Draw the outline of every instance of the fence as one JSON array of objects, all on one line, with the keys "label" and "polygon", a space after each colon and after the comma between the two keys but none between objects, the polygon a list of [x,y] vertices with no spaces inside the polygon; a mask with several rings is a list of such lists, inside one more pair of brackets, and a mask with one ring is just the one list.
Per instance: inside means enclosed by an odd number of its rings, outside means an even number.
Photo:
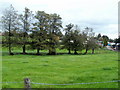
[{"label": "fence", "polygon": [[[78,83],[64,84],[55,84],[41,83],[31,82],[29,78],[26,78],[24,79],[24,88],[31,88],[31,85],[29,84],[33,84],[46,85],[75,85],[86,84],[90,84],[103,83],[109,83],[116,82],[120,82],[120,80],[109,81],[101,82],[94,82],[82,83]],[[0,82],[1,83],[23,83],[23,82]]]}]

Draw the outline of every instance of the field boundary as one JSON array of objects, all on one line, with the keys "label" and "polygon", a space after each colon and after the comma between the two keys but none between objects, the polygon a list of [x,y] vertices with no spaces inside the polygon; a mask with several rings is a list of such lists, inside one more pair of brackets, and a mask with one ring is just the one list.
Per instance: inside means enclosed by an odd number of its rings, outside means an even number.
[{"label": "field boundary", "polygon": [[[82,83],[78,83],[64,84],[56,84],[42,83],[30,82],[30,79],[26,78],[28,79],[24,79],[24,82],[25,88],[30,88],[30,84],[34,84],[45,85],[74,85],[87,84],[91,84],[104,83],[109,83],[116,82],[120,82],[120,80],[107,81],[101,82],[94,82]],[[1,83],[24,83],[22,82],[0,82]]]},{"label": "field boundary", "polygon": [[65,84],[53,84],[43,83],[39,83],[31,82],[29,83],[35,84],[48,85],[72,85],[85,84],[90,84],[103,83],[109,83],[116,82],[120,82],[120,80],[113,80],[115,81],[111,81],[99,82],[94,82],[82,83],[77,83]]}]

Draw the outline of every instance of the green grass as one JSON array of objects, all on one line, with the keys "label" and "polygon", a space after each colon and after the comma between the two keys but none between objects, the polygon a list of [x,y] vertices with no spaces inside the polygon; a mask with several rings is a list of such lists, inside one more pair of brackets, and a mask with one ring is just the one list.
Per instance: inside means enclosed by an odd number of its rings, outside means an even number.
[{"label": "green grass", "polygon": [[[6,54],[6,50],[4,49],[3,48],[4,54],[3,52],[2,63],[2,67],[3,71],[2,76],[3,82],[23,82],[23,79],[27,77],[33,82],[40,83],[60,84],[82,83],[95,82],[103,82],[107,81],[118,80],[118,53],[116,52],[105,50],[97,50],[95,54],[79,55],[50,55],[46,56],[28,55],[16,55],[10,56]],[[110,83],[101,83],[91,84],[71,85],[63,85],[65,86],[59,85],[43,85],[31,84],[31,87],[34,88],[118,88],[118,84],[117,82],[114,82]],[[2,87],[5,88],[22,88],[24,87],[23,83],[3,83]]]}]

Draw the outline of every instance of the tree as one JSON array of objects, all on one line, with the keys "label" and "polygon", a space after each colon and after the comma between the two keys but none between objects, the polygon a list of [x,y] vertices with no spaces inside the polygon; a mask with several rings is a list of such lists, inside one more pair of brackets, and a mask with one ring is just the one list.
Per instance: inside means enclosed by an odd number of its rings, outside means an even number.
[{"label": "tree", "polygon": [[79,54],[76,52],[80,50],[80,52],[83,48],[83,43],[82,34],[80,34],[80,31],[77,25],[76,25],[72,33],[72,41],[73,41],[72,45],[72,49],[74,52],[74,54]]},{"label": "tree", "polygon": [[56,54],[56,48],[58,44],[59,40],[59,39],[61,36],[62,35],[60,27],[61,29],[62,27],[62,23],[61,19],[62,19],[59,15],[55,14],[49,14],[49,20],[48,24],[47,37],[48,37],[47,40],[48,38],[47,42],[47,46],[49,50],[49,54],[52,55]]},{"label": "tree", "polygon": [[92,54],[94,54],[94,49],[98,47],[97,46],[96,41],[94,37],[95,33],[94,33],[92,28],[89,28],[87,26],[83,32],[84,38],[85,39],[84,42],[84,46],[86,50],[84,54],[87,54],[88,50],[91,49],[92,49]]},{"label": "tree", "polygon": [[22,36],[22,41],[21,39],[22,44],[23,54],[26,54],[26,47],[28,35],[28,33],[30,30],[31,21],[32,19],[31,20],[32,16],[32,12],[29,10],[31,9],[25,8],[24,15],[22,14],[19,15],[19,19],[21,23],[21,30],[22,34],[21,32]]},{"label": "tree", "polygon": [[69,24],[67,25],[66,26],[66,27],[64,31],[65,31],[65,36],[64,34],[62,45],[63,43],[63,48],[67,49],[68,50],[68,54],[71,54],[71,50],[74,51],[74,54],[79,54],[76,52],[80,50],[80,52],[83,48],[83,39],[84,41],[82,34],[81,32],[80,34],[80,30],[78,26],[76,25],[74,26],[73,24]]},{"label": "tree", "polygon": [[[11,52],[12,44],[14,41],[12,41],[12,35],[13,37],[12,32],[13,31],[14,31],[18,29],[17,27],[18,25],[17,26],[18,22],[17,21],[18,17],[17,12],[11,4],[10,7],[4,10],[6,11],[3,12],[3,16],[1,18],[2,25],[4,30],[6,31],[6,36],[7,34],[6,39],[8,39],[5,41],[9,43],[6,43],[9,45],[7,45],[9,49],[9,54],[12,55],[13,55],[12,50]],[[9,33],[7,33],[7,32],[8,32]]]},{"label": "tree", "polygon": [[66,26],[65,30],[64,28],[65,34],[63,37],[62,41],[63,47],[61,48],[65,49],[64,48],[68,50],[68,54],[71,54],[72,46],[72,41],[73,43],[72,38],[72,29],[74,25],[70,23],[71,24],[66,25]]},{"label": "tree", "polygon": [[87,42],[86,46],[84,47],[86,47],[86,51],[85,54],[87,54],[87,51],[90,49],[92,49],[92,54],[94,54],[94,49],[97,48],[98,45],[96,44],[96,40],[92,37],[88,39]]},{"label": "tree", "polygon": [[31,37],[33,38],[32,41],[32,43],[35,43],[31,45],[33,45],[33,48],[34,46],[37,50],[37,54],[41,54],[39,52],[39,50],[41,50],[45,48],[45,45],[47,37],[47,30],[48,18],[48,14],[47,14],[43,11],[37,11],[36,15],[35,16],[36,22],[34,23],[33,24],[34,27],[32,33]]},{"label": "tree", "polygon": [[104,35],[102,36],[103,42],[103,46],[107,46],[108,44],[108,40],[109,40],[108,36]]}]

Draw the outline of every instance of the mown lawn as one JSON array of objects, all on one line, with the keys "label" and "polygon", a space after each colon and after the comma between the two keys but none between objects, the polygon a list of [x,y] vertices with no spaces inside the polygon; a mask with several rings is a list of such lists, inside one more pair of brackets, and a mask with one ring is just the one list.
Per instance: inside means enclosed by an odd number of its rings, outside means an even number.
[{"label": "mown lawn", "polygon": [[[79,55],[66,55],[68,54],[60,55],[51,55],[46,56],[28,55],[16,55],[10,56],[6,54],[5,53],[4,51],[2,58],[2,72],[3,78],[2,76],[3,82],[23,82],[23,79],[27,77],[30,78],[31,82],[41,83],[58,84],[66,84],[79,83],[98,82],[103,82],[107,81],[118,80],[118,53],[116,52],[105,50],[97,50],[95,54]],[[31,84],[31,87],[34,88],[118,88],[118,84],[117,82],[114,82],[110,83],[102,83],[90,84],[70,85],[63,85],[65,86],[59,85],[45,85]],[[23,88],[25,84],[21,83],[3,83],[2,87],[5,88]]]}]

